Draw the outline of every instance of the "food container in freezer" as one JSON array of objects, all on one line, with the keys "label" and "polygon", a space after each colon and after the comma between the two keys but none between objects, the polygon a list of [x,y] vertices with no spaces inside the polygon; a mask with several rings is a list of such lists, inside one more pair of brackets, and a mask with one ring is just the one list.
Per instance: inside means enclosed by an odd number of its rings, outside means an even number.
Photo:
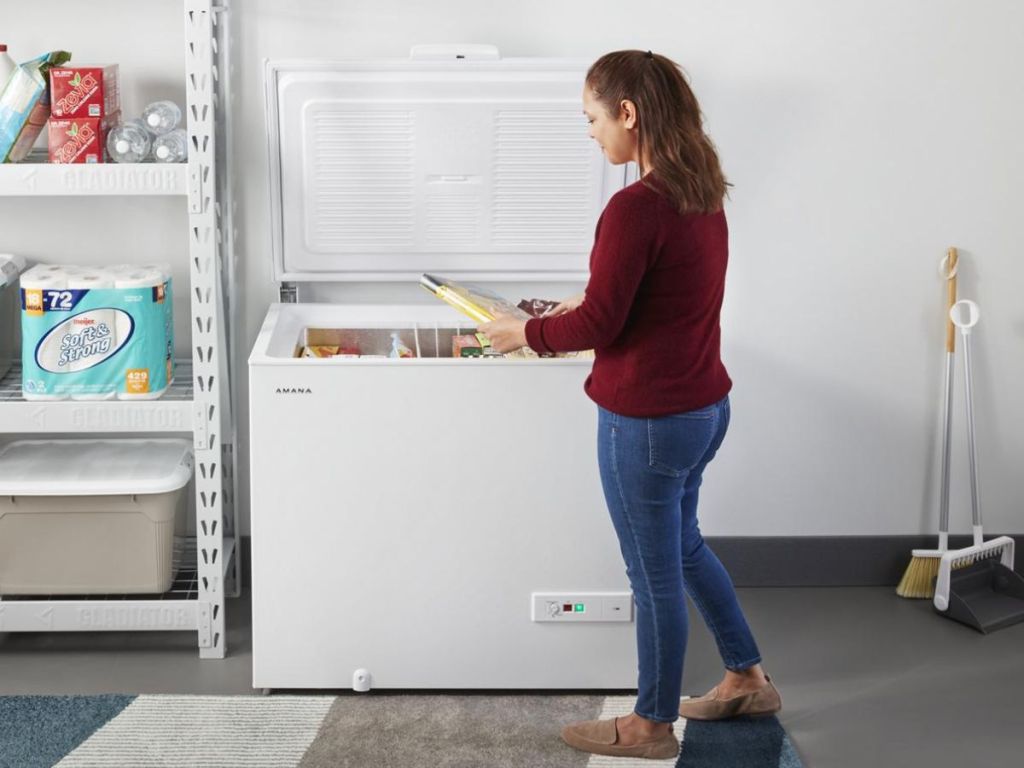
[{"label": "food container in freezer", "polygon": [[175,538],[185,535],[188,498],[184,491],[193,473],[193,453],[189,442],[178,439],[111,439],[103,440],[20,440],[0,449],[0,595],[51,595],[133,593],[160,593],[169,590],[174,575],[172,565]]},{"label": "food container in freezer", "polygon": [[0,254],[0,380],[6,375],[14,361],[16,341],[19,333],[18,283],[20,273],[24,270],[25,262],[21,257],[7,254]]}]

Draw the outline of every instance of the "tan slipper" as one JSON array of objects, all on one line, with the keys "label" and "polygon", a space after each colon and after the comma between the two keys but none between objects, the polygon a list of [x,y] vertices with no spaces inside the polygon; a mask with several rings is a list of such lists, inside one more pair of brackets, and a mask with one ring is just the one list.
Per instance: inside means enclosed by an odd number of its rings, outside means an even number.
[{"label": "tan slipper", "polygon": [[698,698],[688,699],[681,702],[679,712],[683,718],[698,720],[720,720],[744,715],[753,717],[773,715],[782,709],[781,696],[768,675],[765,685],[754,691],[729,697],[721,697],[717,686],[708,693]]},{"label": "tan slipper", "polygon": [[618,717],[613,719],[584,721],[567,725],[562,729],[561,736],[566,743],[579,750],[600,755],[660,759],[675,758],[679,752],[679,742],[671,729],[666,735],[656,739],[631,745],[618,745],[619,737],[617,726]]}]

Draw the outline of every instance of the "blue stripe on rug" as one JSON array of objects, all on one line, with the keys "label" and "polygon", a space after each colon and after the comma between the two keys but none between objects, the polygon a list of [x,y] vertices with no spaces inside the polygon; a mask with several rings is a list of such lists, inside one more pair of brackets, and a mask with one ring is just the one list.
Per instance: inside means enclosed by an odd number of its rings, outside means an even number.
[{"label": "blue stripe on rug", "polygon": [[0,697],[0,768],[49,768],[91,736],[94,732],[121,712],[137,696],[112,694],[91,696],[16,696]]},{"label": "blue stripe on rug", "polygon": [[675,768],[705,768],[710,765],[716,768],[800,768],[802,764],[777,718],[773,716],[761,718],[742,717],[721,721],[711,721],[687,720],[680,755]]},{"label": "blue stripe on rug", "polygon": [[787,734],[784,738],[782,750],[780,757],[779,768],[803,768],[803,764],[791,742]]}]

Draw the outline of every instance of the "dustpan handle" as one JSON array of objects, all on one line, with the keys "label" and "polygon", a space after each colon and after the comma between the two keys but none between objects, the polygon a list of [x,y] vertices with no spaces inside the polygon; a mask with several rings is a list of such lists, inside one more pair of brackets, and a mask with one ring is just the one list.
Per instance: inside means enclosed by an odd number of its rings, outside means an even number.
[{"label": "dustpan handle", "polygon": [[972,368],[970,334],[980,318],[980,311],[977,304],[968,300],[962,300],[955,303],[950,311],[951,320],[961,331],[963,338],[965,381],[965,394],[968,434],[970,479],[972,499],[973,538],[975,546],[983,542],[982,518],[977,470],[977,459],[973,405]]}]

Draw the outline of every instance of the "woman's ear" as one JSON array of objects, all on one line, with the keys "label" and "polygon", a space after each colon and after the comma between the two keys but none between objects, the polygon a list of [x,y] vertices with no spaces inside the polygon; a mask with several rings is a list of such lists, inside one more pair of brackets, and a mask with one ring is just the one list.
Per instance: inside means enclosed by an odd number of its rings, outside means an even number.
[{"label": "woman's ear", "polygon": [[635,128],[637,120],[637,112],[635,104],[629,100],[622,100],[620,103],[620,117],[623,121],[623,126],[628,130]]}]

